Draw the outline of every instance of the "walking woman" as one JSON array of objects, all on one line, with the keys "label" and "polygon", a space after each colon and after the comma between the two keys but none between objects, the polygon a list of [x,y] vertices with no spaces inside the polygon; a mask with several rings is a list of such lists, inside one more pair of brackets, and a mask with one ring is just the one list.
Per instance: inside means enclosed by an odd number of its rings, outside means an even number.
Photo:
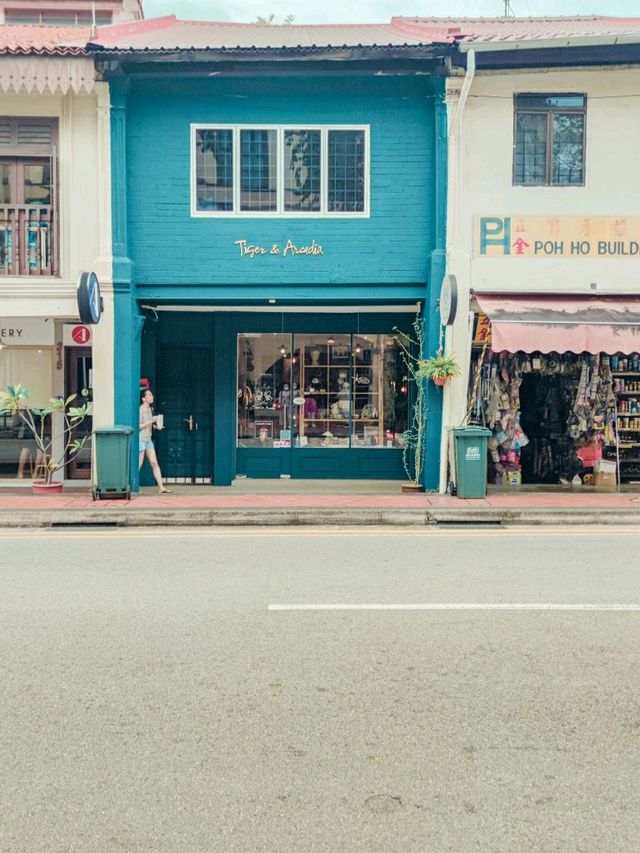
[{"label": "walking woman", "polygon": [[157,422],[157,416],[154,416],[151,407],[154,401],[153,395],[150,389],[141,389],[140,394],[139,439],[139,469],[141,469],[144,462],[145,454],[149,462],[160,494],[170,494],[171,490],[165,488],[152,439],[152,428],[158,429]]}]

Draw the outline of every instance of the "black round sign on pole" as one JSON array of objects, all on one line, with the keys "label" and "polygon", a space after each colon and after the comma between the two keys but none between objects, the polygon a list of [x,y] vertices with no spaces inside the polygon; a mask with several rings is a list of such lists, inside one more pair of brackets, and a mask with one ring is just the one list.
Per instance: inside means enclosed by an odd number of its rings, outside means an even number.
[{"label": "black round sign on pole", "polygon": [[442,325],[448,326],[453,324],[457,313],[458,297],[458,288],[456,276],[452,274],[447,274],[444,279],[442,285],[439,304],[441,321]]},{"label": "black round sign on pole", "polygon": [[99,323],[103,308],[103,303],[100,291],[99,283],[96,275],[92,272],[82,272],[79,277],[77,291],[77,303],[80,321],[86,325],[94,325]]}]

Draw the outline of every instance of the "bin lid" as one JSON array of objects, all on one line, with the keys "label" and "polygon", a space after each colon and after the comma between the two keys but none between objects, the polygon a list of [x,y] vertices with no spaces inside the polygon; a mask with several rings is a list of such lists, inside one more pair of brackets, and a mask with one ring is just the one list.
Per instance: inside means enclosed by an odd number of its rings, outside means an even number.
[{"label": "bin lid", "polygon": [[491,435],[491,430],[484,427],[476,426],[465,426],[463,427],[455,427],[453,430],[454,436],[459,437],[467,437],[471,438],[482,437],[487,437]]},{"label": "bin lid", "polygon": [[131,435],[134,431],[131,426],[123,425],[112,425],[95,428],[93,431],[94,434],[112,434]]}]

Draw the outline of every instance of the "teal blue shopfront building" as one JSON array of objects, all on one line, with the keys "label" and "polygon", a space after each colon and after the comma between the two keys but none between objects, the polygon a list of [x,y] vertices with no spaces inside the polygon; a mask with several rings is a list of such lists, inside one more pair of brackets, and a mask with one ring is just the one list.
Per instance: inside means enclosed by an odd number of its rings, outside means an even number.
[{"label": "teal blue shopfront building", "polygon": [[[402,445],[412,411],[413,390],[400,356],[398,336],[412,334],[417,316],[424,321],[425,355],[436,351],[440,337],[438,298],[445,267],[446,121],[443,48],[420,44],[318,47],[320,35],[327,41],[332,28],[322,28],[316,39],[301,27],[296,47],[255,46],[257,40],[278,40],[272,28],[246,26],[225,45],[213,24],[184,35],[185,22],[142,22],[93,46],[99,73],[110,83],[113,241],[116,353],[114,366],[117,422],[137,425],[140,377],[149,379],[165,428],[155,436],[161,467],[169,481],[229,485],[239,475],[254,477],[403,478]],[[426,488],[438,488],[442,391],[430,386],[424,476]]]}]

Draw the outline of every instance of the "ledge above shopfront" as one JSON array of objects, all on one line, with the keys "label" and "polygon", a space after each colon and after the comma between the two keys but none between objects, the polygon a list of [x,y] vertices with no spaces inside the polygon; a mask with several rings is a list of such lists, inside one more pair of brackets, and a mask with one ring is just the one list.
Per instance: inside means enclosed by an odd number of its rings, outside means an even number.
[{"label": "ledge above shopfront", "polygon": [[474,293],[478,308],[491,320],[491,348],[496,352],[564,352],[600,354],[631,353],[640,351],[640,296],[598,296],[574,295],[552,296]]}]

